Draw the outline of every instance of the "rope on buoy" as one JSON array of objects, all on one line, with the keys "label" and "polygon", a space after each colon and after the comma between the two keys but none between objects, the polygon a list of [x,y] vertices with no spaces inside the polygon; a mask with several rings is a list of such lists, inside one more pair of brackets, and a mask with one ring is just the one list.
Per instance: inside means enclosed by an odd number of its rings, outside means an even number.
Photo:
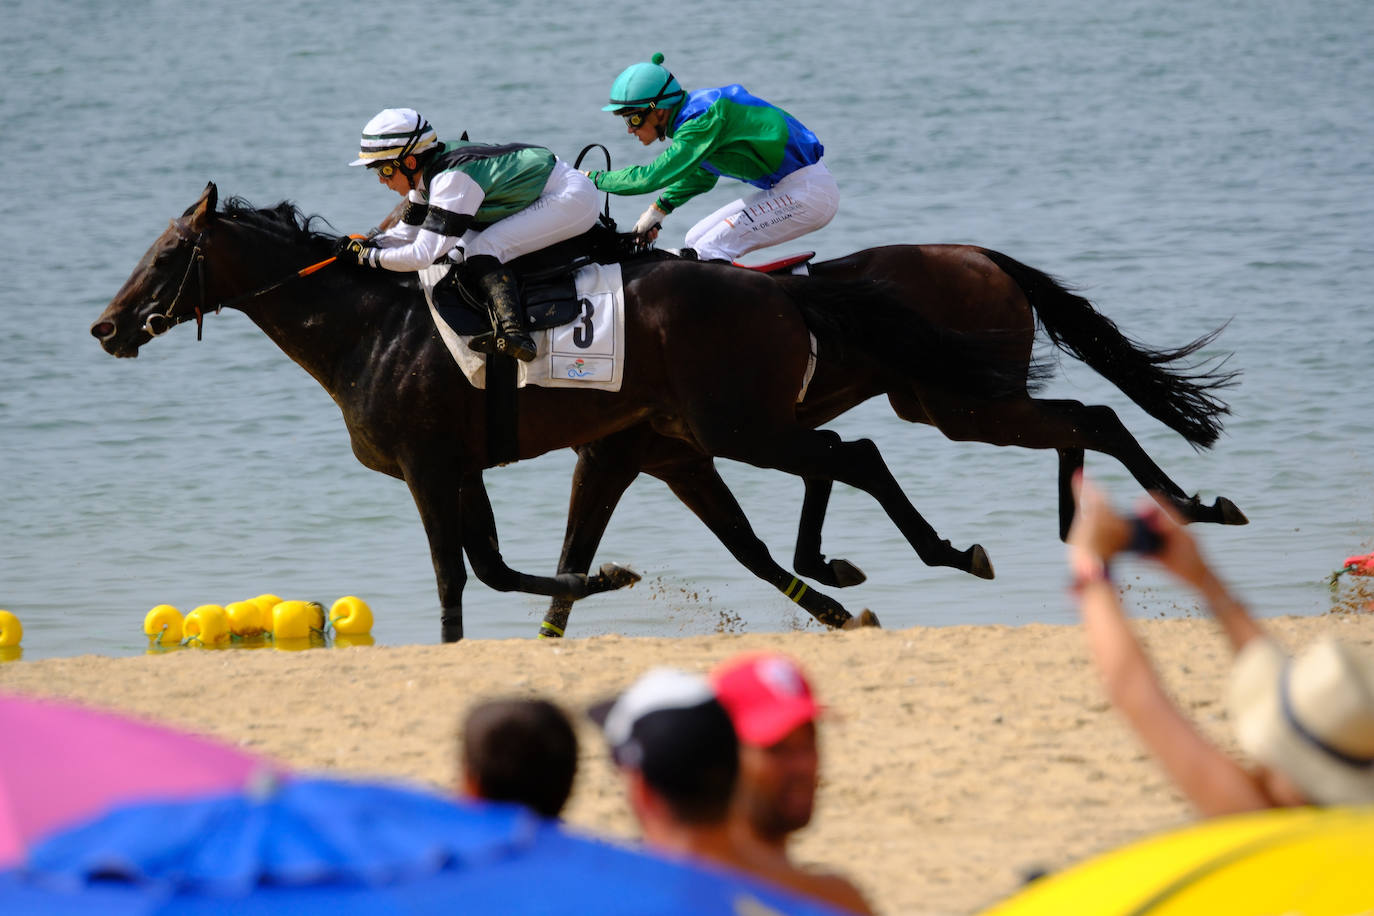
[{"label": "rope on buoy", "polygon": [[1368,555],[1347,557],[1344,563],[1343,568],[1332,573],[1329,579],[1329,587],[1332,591],[1336,590],[1339,577],[1345,574],[1374,576],[1374,552]]}]

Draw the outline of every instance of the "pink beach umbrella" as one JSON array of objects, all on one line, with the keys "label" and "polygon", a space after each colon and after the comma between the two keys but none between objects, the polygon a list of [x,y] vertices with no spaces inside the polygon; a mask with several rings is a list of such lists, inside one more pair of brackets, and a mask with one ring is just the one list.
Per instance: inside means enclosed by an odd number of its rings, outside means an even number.
[{"label": "pink beach umbrella", "polygon": [[282,769],[270,761],[207,738],[70,703],[0,693],[0,870],[21,861],[32,844],[53,832],[94,817],[114,805],[136,800],[187,799],[210,793],[244,788],[254,774]]}]

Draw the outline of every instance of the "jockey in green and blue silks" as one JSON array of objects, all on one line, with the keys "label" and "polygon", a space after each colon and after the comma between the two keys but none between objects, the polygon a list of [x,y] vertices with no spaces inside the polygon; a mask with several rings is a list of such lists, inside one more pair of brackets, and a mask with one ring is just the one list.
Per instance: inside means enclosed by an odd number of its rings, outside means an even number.
[{"label": "jockey in green and blue silks", "polygon": [[785,111],[753,95],[738,85],[686,92],[661,64],[663,55],[655,54],[653,60],[628,67],[614,82],[606,110],[625,118],[629,132],[647,146],[656,140],[670,141],[669,147],[648,165],[587,173],[599,190],[619,194],[662,192],[635,225],[636,234],[653,235],[664,217],[690,198],[709,190],[723,176],[746,182],[761,190],[731,202],[697,223],[686,235],[686,244],[703,259],[722,258],[732,260],[749,251],[790,240],[828,224],[838,208],[838,187],[821,160],[824,149],[816,135]]},{"label": "jockey in green and blue silks", "polygon": [[529,362],[536,357],[536,345],[526,332],[512,273],[503,266],[512,259],[587,231],[598,219],[598,196],[587,179],[544,147],[522,144],[485,144],[462,140],[441,144],[429,122],[411,108],[384,109],[364,127],[358,158],[349,165],[369,167],[384,185],[408,200],[403,216],[396,225],[370,239],[341,240],[341,251],[361,266],[417,272],[443,258],[466,260],[469,279],[489,298],[494,318],[494,334],[478,335],[468,345],[479,352],[501,352]]}]

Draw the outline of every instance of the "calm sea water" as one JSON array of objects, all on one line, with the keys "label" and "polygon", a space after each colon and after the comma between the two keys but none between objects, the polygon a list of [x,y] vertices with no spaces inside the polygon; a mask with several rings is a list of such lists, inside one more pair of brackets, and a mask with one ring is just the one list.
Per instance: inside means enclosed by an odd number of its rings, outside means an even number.
[{"label": "calm sea water", "polygon": [[[287,198],[346,232],[368,229],[394,204],[389,192],[348,167],[361,125],[383,106],[419,107],[445,136],[541,142],[570,159],[588,142],[606,143],[618,167],[650,157],[599,107],[616,72],[659,49],[687,87],[739,82],[793,112],[821,135],[845,196],[837,219],[807,242],[825,257],[891,242],[972,242],[1000,249],[1075,284],[1127,331],[1153,344],[1176,345],[1230,321],[1218,345],[1243,372],[1225,439],[1200,455],[1084,367],[1069,363],[1047,394],[1112,405],[1159,463],[1187,490],[1231,497],[1252,519],[1248,528],[1198,530],[1208,551],[1262,614],[1321,613],[1332,603],[1324,581],[1345,556],[1374,547],[1374,372],[1374,9],[1365,0],[1216,2],[1055,0],[910,4],[777,2],[640,5],[623,17],[583,0],[550,5],[523,0],[455,4],[98,2],[9,0],[0,45],[0,250],[5,334],[0,337],[0,604],[24,620],[24,658],[142,652],[141,617],[154,604],[224,603],[267,591],[326,602],[355,593],[373,604],[381,644],[436,642],[438,609],[425,538],[404,485],[358,466],[331,399],[238,313],[208,319],[203,343],[184,325],[128,362],[106,357],[86,330],[169,219],[193,202],[207,181],[263,207]],[[983,543],[998,568],[994,583],[922,565],[869,497],[842,488],[833,500],[824,547],[863,566],[870,581],[836,597],[876,611],[888,626],[1072,621],[1056,527],[1054,454],[957,443],[895,419],[880,400],[833,424],[845,436],[872,436],[926,518],[958,544]],[[627,493],[598,558],[629,563],[646,576],[636,589],[582,602],[570,632],[663,635],[808,626],[789,602],[745,573],[661,484],[645,479]],[[488,474],[507,560],[531,572],[552,572],[558,556],[573,455],[565,451]],[[802,485],[782,475],[726,463],[723,472],[777,558],[790,558]],[[494,592],[472,580],[465,594],[467,633],[480,638],[534,635],[544,600]],[[1191,614],[1192,602],[1148,571],[1127,571],[1139,614]],[[667,221],[665,245],[736,191],[722,186]],[[1139,492],[1116,462],[1090,454],[1088,468],[1125,505]],[[648,199],[614,199],[613,216],[632,222]]]}]

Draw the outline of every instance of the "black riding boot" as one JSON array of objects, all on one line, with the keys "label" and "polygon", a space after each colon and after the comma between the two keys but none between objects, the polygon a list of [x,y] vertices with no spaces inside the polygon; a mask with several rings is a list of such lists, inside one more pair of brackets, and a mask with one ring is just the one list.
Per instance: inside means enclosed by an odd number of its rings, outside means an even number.
[{"label": "black riding boot", "polygon": [[493,314],[494,335],[483,334],[473,338],[469,343],[470,348],[479,352],[490,352],[494,342],[495,351],[526,362],[534,360],[537,352],[536,345],[525,330],[523,312],[520,305],[514,276],[508,269],[492,258],[493,265],[479,274],[476,283],[480,290],[486,295]]}]

